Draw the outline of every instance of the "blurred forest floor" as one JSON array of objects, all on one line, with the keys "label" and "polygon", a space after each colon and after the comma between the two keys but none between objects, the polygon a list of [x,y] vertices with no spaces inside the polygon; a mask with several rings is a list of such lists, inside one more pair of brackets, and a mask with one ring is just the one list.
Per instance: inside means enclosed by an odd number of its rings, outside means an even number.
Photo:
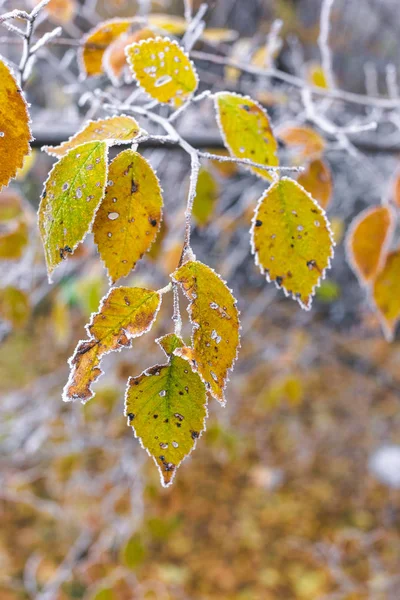
[{"label": "blurred forest floor", "polygon": [[[162,490],[155,465],[140,448],[122,417],[123,389],[127,374],[137,374],[151,351],[152,340],[140,339],[132,351],[123,353],[116,380],[101,380],[96,397],[84,407],[60,403],[60,368],[73,346],[57,351],[50,321],[38,319],[27,332],[11,335],[0,349],[1,386],[12,425],[8,428],[9,442],[4,431],[2,463],[0,558],[3,587],[0,597],[5,600],[20,598],[95,598],[101,600],[141,598],[250,600],[338,598],[349,600],[398,598],[400,542],[399,492],[377,482],[368,470],[368,461],[379,443],[399,443],[399,382],[400,344],[387,345],[378,334],[337,334],[320,323],[289,329],[285,327],[294,309],[287,303],[273,303],[255,326],[264,345],[263,358],[256,337],[245,338],[225,410],[211,406],[209,425],[191,458],[183,465],[172,488]],[[27,595],[30,579],[46,589],[53,589],[55,595]],[[12,447],[15,436],[21,441]],[[22,373],[21,362],[28,366]]]}]

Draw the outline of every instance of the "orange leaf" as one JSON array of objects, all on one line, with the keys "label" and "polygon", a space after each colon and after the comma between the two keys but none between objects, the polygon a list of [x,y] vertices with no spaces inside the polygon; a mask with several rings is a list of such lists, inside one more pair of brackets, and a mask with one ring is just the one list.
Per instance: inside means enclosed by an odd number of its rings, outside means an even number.
[{"label": "orange leaf", "polygon": [[388,341],[392,341],[394,338],[395,330],[400,318],[400,248],[387,255],[386,261],[382,269],[377,276],[373,286],[373,299],[375,303],[385,336]]},{"label": "orange leaf", "polygon": [[188,56],[176,42],[166,38],[157,37],[156,39],[149,39],[133,44],[126,49],[127,59],[135,78],[143,89],[154,99],[161,103],[170,103],[176,108],[180,106],[192,96],[198,87],[198,77],[193,65]]},{"label": "orange leaf", "polygon": [[8,67],[5,63],[0,60],[0,190],[3,186],[7,186],[9,182],[16,174],[19,168],[23,166],[24,158],[30,151],[31,132],[29,125],[30,121],[27,106],[21,90]]},{"label": "orange leaf", "polygon": [[299,160],[319,158],[325,149],[325,141],[316,131],[309,127],[293,125],[287,124],[289,125],[284,125],[278,130],[277,135],[287,146],[296,148],[300,153]]},{"label": "orange leaf", "polygon": [[142,40],[156,37],[155,33],[150,28],[144,28],[132,33],[128,33],[124,34],[110,44],[104,54],[103,61],[103,66],[106,73],[114,85],[119,85],[124,69],[127,65],[127,61],[125,52],[125,48],[133,43],[139,42]]},{"label": "orange leaf", "polygon": [[392,209],[388,206],[376,206],[362,211],[353,221],[348,232],[346,239],[347,256],[350,264],[361,284],[370,284],[376,277],[384,262],[387,250],[391,242],[395,224],[395,216]]},{"label": "orange leaf", "polygon": [[109,45],[123,34],[128,32],[134,21],[133,19],[113,19],[102,22],[93,29],[83,38],[83,46],[79,54],[79,58],[80,68],[83,73],[88,76],[93,76],[100,75],[104,72],[103,63],[103,57],[106,50]]},{"label": "orange leaf", "polygon": [[316,159],[309,164],[306,170],[299,175],[298,179],[298,183],[304,187],[312,196],[324,210],[326,210],[330,202],[332,194],[332,176],[328,165],[323,161],[319,159]]}]

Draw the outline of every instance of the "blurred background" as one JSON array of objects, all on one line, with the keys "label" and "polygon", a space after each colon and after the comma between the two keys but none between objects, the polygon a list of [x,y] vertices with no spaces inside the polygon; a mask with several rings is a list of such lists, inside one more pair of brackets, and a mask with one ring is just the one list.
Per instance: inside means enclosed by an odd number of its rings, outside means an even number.
[{"label": "blurred background", "polygon": [[[383,107],[378,99],[397,99],[400,23],[397,0],[210,0],[204,16],[206,30],[194,44],[193,55],[203,89],[236,91],[250,95],[267,107],[275,131],[291,123],[314,128],[323,143],[323,159],[332,180],[326,203],[337,245],[332,267],[317,293],[311,312],[306,312],[263,279],[251,256],[248,231],[255,206],[266,184],[237,166],[209,161],[203,168],[193,226],[193,247],[197,257],[216,269],[235,292],[242,319],[242,349],[228,386],[226,408],[210,404],[208,426],[195,451],[179,470],[172,488],[162,489],[156,467],[140,446],[123,416],[123,398],[127,378],[164,359],[153,339],[171,330],[172,307],[167,297],[151,334],[134,341],[133,348],[107,357],[95,396],[87,405],[62,403],[61,393],[68,376],[67,359],[85,334],[84,327],[108,288],[107,278],[91,238],[63,265],[49,286],[35,217],[43,184],[54,161],[39,148],[67,139],[86,119],[104,117],[104,93],[125,100],[135,88],[124,65],[113,82],[107,74],[85,79],[79,73],[77,54],[83,36],[99,23],[114,17],[166,15],[157,26],[182,40],[183,1],[51,0],[37,26],[38,37],[60,25],[63,33],[39,51],[25,85],[35,139],[33,152],[11,186],[1,193],[0,210],[0,288],[13,288],[11,300],[0,303],[0,599],[85,600],[396,600],[400,599],[400,344],[385,342],[376,314],[346,260],[344,238],[350,222],[365,208],[392,197],[400,150],[400,107]],[[125,283],[156,289],[165,286],[181,252],[190,161],[179,149],[146,147],[143,152],[157,171],[164,190],[165,218],[158,240]],[[189,109],[179,120],[179,131],[193,143],[216,152],[224,152],[210,101]],[[322,67],[321,12],[330,3],[328,39],[336,87],[358,95],[354,102],[323,95],[331,86]],[[0,54],[12,65],[20,62],[21,41],[3,26],[0,32]],[[281,165],[307,165],[313,157],[299,152],[281,138]],[[25,0],[2,0],[0,14],[15,8],[33,9]],[[309,106],[302,91],[309,86],[320,88]],[[250,67],[250,73],[236,70],[228,60]],[[295,84],[283,80],[279,73],[294,76]],[[223,58],[218,63],[206,59],[209,54]],[[202,7],[195,0],[193,14]]]}]

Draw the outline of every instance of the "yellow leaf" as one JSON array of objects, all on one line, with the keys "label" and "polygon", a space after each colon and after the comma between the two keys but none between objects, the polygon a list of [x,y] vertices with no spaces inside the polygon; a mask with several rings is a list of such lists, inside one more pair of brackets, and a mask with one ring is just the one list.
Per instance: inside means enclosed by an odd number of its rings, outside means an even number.
[{"label": "yellow leaf", "polygon": [[30,172],[35,162],[38,153],[36,150],[32,150],[30,154],[26,155],[24,158],[22,167],[18,170],[16,174],[15,179],[17,181],[25,180],[27,176]]},{"label": "yellow leaf", "polygon": [[319,159],[314,160],[308,165],[306,170],[299,175],[298,179],[298,183],[307,190],[323,209],[326,210],[331,200],[333,188],[331,172],[328,165],[323,161]]},{"label": "yellow leaf", "polygon": [[375,303],[385,336],[388,341],[393,341],[396,327],[400,318],[400,248],[387,255],[386,261],[381,271],[379,272],[373,285],[373,299]]},{"label": "yellow leaf", "polygon": [[119,287],[111,289],[107,296],[103,300],[97,314],[93,314],[90,324],[86,327],[89,339],[79,342],[74,354],[69,361],[71,369],[70,377],[64,389],[63,397],[64,401],[72,401],[79,400],[84,403],[93,397],[92,384],[98,380],[102,373],[100,366],[101,360],[108,353],[130,346],[133,339],[149,331],[153,325],[161,303],[161,295],[151,290],[140,288]]},{"label": "yellow leaf", "polygon": [[336,245],[337,245],[342,241],[344,234],[345,229],[345,225],[344,220],[338,217],[332,217],[330,221],[331,227]]},{"label": "yellow leaf", "polygon": [[138,376],[129,378],[126,396],[125,413],[136,437],[140,439],[142,445],[154,460],[160,472],[162,485],[166,486],[170,485],[178,467],[194,448],[197,440],[205,428],[205,419],[207,415],[205,387],[199,376],[190,367],[186,361],[173,353],[183,346],[183,341],[174,334],[169,334],[157,340],[169,359],[168,363],[151,367]]},{"label": "yellow leaf", "polygon": [[134,21],[133,19],[111,19],[101,23],[87,33],[83,40],[83,46],[79,54],[79,62],[81,71],[88,76],[93,76],[100,75],[104,72],[103,65],[103,58],[105,51],[109,45],[123,34],[128,32]]},{"label": "yellow leaf", "polygon": [[193,65],[188,56],[176,42],[169,39],[159,37],[155,39],[149,39],[133,44],[126,49],[127,59],[135,78],[143,89],[154,99],[161,103],[170,103],[173,107],[178,107],[191,98],[198,86],[198,77]]},{"label": "yellow leaf", "polygon": [[309,83],[313,86],[318,87],[324,89],[328,89],[328,84],[326,78],[325,73],[322,67],[319,63],[314,62],[307,64],[307,79]]},{"label": "yellow leaf", "polygon": [[120,84],[120,79],[127,64],[127,60],[125,52],[125,48],[133,43],[139,42],[142,40],[156,37],[155,33],[150,28],[144,28],[132,33],[128,33],[124,34],[110,44],[104,54],[103,61],[103,66],[106,73],[115,86]]},{"label": "yellow leaf", "polygon": [[107,178],[107,142],[90,142],[71,150],[54,165],[45,184],[45,188],[39,208],[39,228],[44,248],[49,278],[54,270],[68,255],[73,253],[76,248],[83,240],[90,229],[99,205],[103,197]]},{"label": "yellow leaf", "polygon": [[28,227],[25,221],[21,219],[15,222],[11,227],[7,229],[5,233],[0,233],[0,260],[17,260],[21,258],[28,242]]},{"label": "yellow leaf", "polygon": [[275,281],[278,288],[282,288],[287,296],[293,296],[305,310],[309,310],[315,290],[324,276],[333,255],[333,236],[327,219],[324,212],[311,196],[296,181],[283,177],[280,181],[271,186],[260,200],[253,220],[251,232],[253,253],[256,257],[256,262],[262,273],[266,273],[267,281]]},{"label": "yellow leaf", "polygon": [[0,189],[4,186],[8,185],[9,181],[16,175],[18,169],[23,166],[24,158],[30,151],[31,132],[29,125],[30,121],[26,103],[21,90],[8,67],[0,60]]},{"label": "yellow leaf", "polygon": [[154,242],[147,253],[147,257],[152,261],[156,261],[159,257],[164,245],[164,241],[168,233],[168,227],[165,218],[163,218],[158,234]]},{"label": "yellow leaf", "polygon": [[1,191],[0,194],[0,222],[5,221],[9,221],[21,216],[22,212],[22,199],[19,193],[12,189],[8,188]]},{"label": "yellow leaf", "polygon": [[49,146],[43,148],[49,155],[59,157],[65,156],[69,151],[84,143],[95,141],[105,141],[110,145],[114,145],[132,141],[139,135],[140,128],[135,119],[129,116],[121,115],[95,121],[90,121],[84,125],[82,129],[60,145],[55,147]]},{"label": "yellow leaf", "polygon": [[286,145],[299,151],[298,160],[300,160],[319,158],[322,154],[325,148],[325,141],[316,131],[309,127],[288,124],[283,126],[278,130],[277,135]]},{"label": "yellow leaf", "polygon": [[212,216],[219,193],[218,185],[211,173],[202,167],[199,172],[196,190],[196,195],[194,200],[192,214],[195,221],[199,227],[203,227],[208,224]]},{"label": "yellow leaf", "polygon": [[[267,113],[260,105],[250,98],[236,94],[224,92],[215,94],[215,104],[218,122],[226,145],[232,156],[242,159],[248,159],[259,164],[271,166],[277,166],[279,162],[276,154],[277,150],[277,143],[271,129]],[[254,167],[246,167],[261,177],[270,181],[274,178],[267,170]]]},{"label": "yellow leaf", "polygon": [[68,304],[61,293],[57,293],[54,298],[51,313],[51,321],[54,338],[56,345],[60,347],[65,347],[69,340],[71,332],[71,317]]},{"label": "yellow leaf", "polygon": [[251,64],[256,67],[263,69],[269,67],[272,59],[272,61],[278,56],[281,46],[277,45],[273,52],[272,57],[270,56],[265,44],[257,49],[254,53],[251,58]]},{"label": "yellow leaf", "polygon": [[23,291],[11,286],[10,286],[0,289],[0,319],[4,320],[9,323],[15,328],[20,328],[24,326],[29,318],[30,310],[30,303],[28,295]]},{"label": "yellow leaf", "polygon": [[219,43],[217,44],[233,42],[238,38],[239,34],[237,31],[224,28],[207,28],[202,35],[202,39],[212,44]]},{"label": "yellow leaf", "polygon": [[151,26],[164,32],[170,33],[171,35],[178,36],[184,34],[187,28],[187,23],[185,19],[181,17],[173,15],[161,14],[155,13],[148,16],[148,21]]},{"label": "yellow leaf", "polygon": [[224,404],[225,400],[224,394],[228,373],[236,359],[239,345],[239,315],[236,305],[236,301],[226,284],[211,268],[197,261],[191,261],[186,263],[173,273],[171,277],[175,282],[179,283],[190,302],[188,310],[193,325],[192,346],[177,349],[175,353],[189,361],[192,369],[198,373],[206,385],[207,390],[215,399]]},{"label": "yellow leaf", "polygon": [[161,224],[163,203],[160,185],[156,175],[150,165],[140,154],[130,149],[122,152],[113,160],[109,167],[108,182],[104,199],[97,213],[93,227],[94,239],[112,282],[129,274],[143,254],[148,251],[156,237]]},{"label": "yellow leaf", "polygon": [[357,276],[361,284],[370,284],[375,278],[377,274],[383,265],[387,251],[392,239],[395,225],[395,216],[393,210],[388,206],[376,206],[362,211],[353,221],[349,229],[346,239],[346,247],[348,260],[353,270]]}]

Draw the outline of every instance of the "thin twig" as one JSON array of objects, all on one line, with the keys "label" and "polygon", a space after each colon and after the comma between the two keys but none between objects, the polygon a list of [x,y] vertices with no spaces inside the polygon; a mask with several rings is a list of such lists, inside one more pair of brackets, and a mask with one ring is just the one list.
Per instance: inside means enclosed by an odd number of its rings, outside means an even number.
[{"label": "thin twig", "polygon": [[320,49],[323,72],[324,72],[329,88],[333,90],[336,86],[333,71],[333,66],[332,55],[329,43],[330,25],[331,14],[334,0],[323,0],[321,9],[320,26],[320,32],[318,40],[318,44]]},{"label": "thin twig", "polygon": [[[355,93],[344,90],[338,89],[331,90],[306,84],[303,79],[294,75],[275,68],[259,68],[224,56],[211,54],[203,51],[193,50],[190,54],[192,59],[197,60],[205,61],[224,66],[229,66],[248,74],[255,75],[278,80],[300,90],[307,87],[314,95],[361,106],[375,107],[387,110],[391,110],[400,108],[400,98],[383,98]],[[84,46],[80,40],[65,38],[52,39],[49,45],[60,45],[78,48]],[[18,38],[4,37],[0,37],[0,43],[9,44],[21,43]],[[103,44],[91,44],[90,47],[94,49],[105,49],[107,46]],[[4,19],[4,15],[0,17],[0,25]]]}]

